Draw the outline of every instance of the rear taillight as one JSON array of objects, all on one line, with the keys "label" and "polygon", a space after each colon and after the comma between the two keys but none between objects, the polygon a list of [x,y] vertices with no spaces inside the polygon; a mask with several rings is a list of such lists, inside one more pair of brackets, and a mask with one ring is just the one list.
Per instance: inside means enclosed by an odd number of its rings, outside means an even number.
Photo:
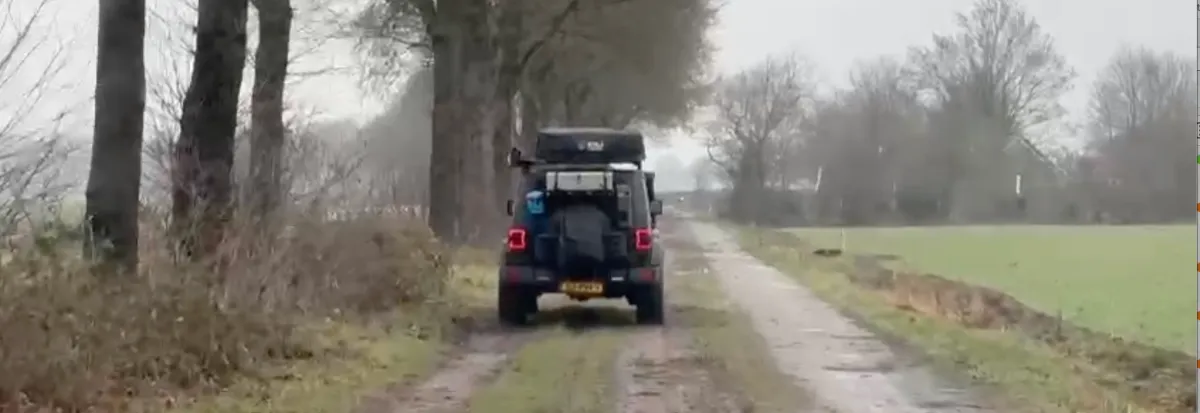
[{"label": "rear taillight", "polygon": [[507,241],[507,249],[511,252],[523,252],[527,247],[527,231],[523,228],[512,228],[508,230]]},{"label": "rear taillight", "polygon": [[635,250],[639,252],[645,252],[651,250],[652,244],[652,230],[649,228],[636,228],[634,234]]}]

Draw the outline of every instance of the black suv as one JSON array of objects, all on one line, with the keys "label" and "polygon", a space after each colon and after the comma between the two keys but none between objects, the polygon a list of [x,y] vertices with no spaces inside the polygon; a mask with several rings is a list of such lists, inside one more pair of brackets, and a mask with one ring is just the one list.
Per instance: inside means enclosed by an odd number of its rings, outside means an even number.
[{"label": "black suv", "polygon": [[510,164],[521,169],[523,177],[519,197],[508,202],[508,215],[513,216],[499,273],[497,312],[501,322],[512,325],[523,324],[537,311],[538,296],[549,293],[562,293],[580,302],[595,298],[623,298],[636,307],[637,322],[645,324],[659,324],[663,318],[663,249],[658,240],[655,224],[662,204],[653,197],[653,174],[641,169],[645,156],[644,137],[638,132],[588,128],[556,128],[539,130],[534,159],[526,160],[516,148],[510,154]]}]

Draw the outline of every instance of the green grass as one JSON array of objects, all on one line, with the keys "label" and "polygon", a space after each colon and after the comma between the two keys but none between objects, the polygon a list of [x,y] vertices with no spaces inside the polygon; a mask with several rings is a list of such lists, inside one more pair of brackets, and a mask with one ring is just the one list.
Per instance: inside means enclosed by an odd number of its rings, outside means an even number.
[{"label": "green grass", "polygon": [[[1185,274],[1196,240],[1193,226],[1122,227],[1078,226],[916,227],[908,228],[855,228],[846,230],[846,248],[851,253],[895,254],[901,257],[904,267],[998,289],[1043,312],[1061,315],[1079,325],[1172,349],[1191,352],[1196,347],[1195,326],[1185,315],[1191,311],[1195,298],[1196,279]],[[828,228],[790,230],[816,246],[840,247],[842,230]]]}]

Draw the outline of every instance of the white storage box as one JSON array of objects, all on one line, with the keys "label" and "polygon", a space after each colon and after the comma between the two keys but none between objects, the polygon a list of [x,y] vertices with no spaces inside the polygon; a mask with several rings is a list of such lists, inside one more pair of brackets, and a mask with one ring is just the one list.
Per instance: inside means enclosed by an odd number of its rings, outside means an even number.
[{"label": "white storage box", "polygon": [[613,173],[610,171],[552,171],[547,173],[547,186],[549,190],[568,191],[587,191],[610,190],[613,188]]}]

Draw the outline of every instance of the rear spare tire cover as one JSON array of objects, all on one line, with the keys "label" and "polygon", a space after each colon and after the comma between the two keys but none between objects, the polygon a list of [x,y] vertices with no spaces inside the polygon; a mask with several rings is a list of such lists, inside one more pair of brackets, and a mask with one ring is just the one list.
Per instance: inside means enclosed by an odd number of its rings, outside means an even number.
[{"label": "rear spare tire cover", "polygon": [[561,225],[559,233],[561,245],[559,250],[561,262],[564,266],[571,267],[577,265],[594,265],[604,262],[605,256],[604,234],[610,226],[610,218],[594,205],[581,204],[569,206],[559,211],[558,221]]}]

